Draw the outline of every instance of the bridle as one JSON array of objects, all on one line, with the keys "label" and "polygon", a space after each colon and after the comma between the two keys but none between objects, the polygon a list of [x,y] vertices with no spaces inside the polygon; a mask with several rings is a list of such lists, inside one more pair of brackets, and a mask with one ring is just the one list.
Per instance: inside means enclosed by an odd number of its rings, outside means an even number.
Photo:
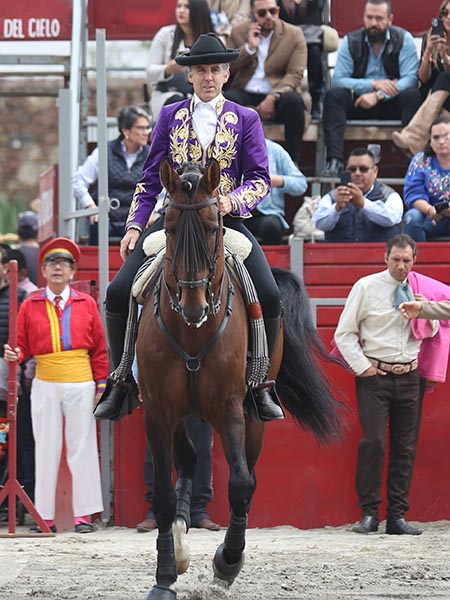
[{"label": "bridle", "polygon": [[[185,240],[186,244],[179,242],[183,236],[178,236],[172,259],[167,259],[171,264],[171,270],[177,284],[177,290],[176,297],[172,294],[167,284],[163,269],[154,290],[154,313],[159,327],[165,337],[177,353],[185,362],[186,368],[189,374],[189,388],[194,415],[200,416],[198,377],[202,360],[222,335],[226,328],[232,313],[234,288],[225,263],[216,301],[211,287],[216,274],[216,265],[219,254],[220,229],[222,225],[222,218],[219,216],[213,254],[209,252],[202,225],[198,215],[198,211],[209,206],[217,205],[217,200],[214,196],[201,202],[195,202],[200,180],[199,174],[191,204],[187,203],[193,184],[188,180],[183,180],[181,186],[185,194],[186,204],[180,204],[169,198],[168,206],[182,211],[182,215],[190,215],[180,227],[186,226],[187,230],[184,234],[190,236],[192,226],[197,234]],[[222,291],[225,279],[228,283],[228,290],[223,318],[218,328],[195,356],[189,355],[168,329],[162,318],[160,310],[160,290],[163,282],[169,299],[171,309],[178,313],[182,313],[181,302],[181,293],[183,288],[193,289],[206,285],[206,296],[210,312],[213,316],[219,313],[221,306]],[[204,263],[208,269],[208,276],[200,279],[184,280],[179,278],[176,267],[179,257],[184,256],[189,250],[199,252],[198,264]],[[196,267],[192,267],[191,273],[197,272]],[[196,260],[192,260],[192,264],[196,264]],[[189,243],[195,243],[192,248]]]},{"label": "bridle", "polygon": [[[181,297],[183,288],[194,289],[200,287],[206,287],[205,295],[211,314],[216,315],[221,307],[221,298],[224,280],[223,275],[220,283],[220,287],[216,299],[212,287],[212,283],[216,275],[216,265],[219,253],[220,229],[222,225],[220,216],[216,234],[214,248],[212,255],[209,250],[202,225],[197,211],[207,207],[219,204],[215,196],[200,202],[195,202],[201,177],[197,174],[197,178],[191,204],[188,203],[193,185],[189,179],[182,179],[181,188],[184,192],[186,203],[178,203],[169,197],[168,206],[181,211],[180,235],[178,236],[172,258],[165,258],[170,262],[172,274],[177,285],[177,291],[175,295],[170,290],[165,279],[163,279],[166,291],[169,297],[171,309],[181,314]],[[201,266],[205,265],[208,271],[207,277],[196,279],[183,279],[178,276],[177,265],[181,255],[185,263],[185,270],[195,273],[199,271]]]}]

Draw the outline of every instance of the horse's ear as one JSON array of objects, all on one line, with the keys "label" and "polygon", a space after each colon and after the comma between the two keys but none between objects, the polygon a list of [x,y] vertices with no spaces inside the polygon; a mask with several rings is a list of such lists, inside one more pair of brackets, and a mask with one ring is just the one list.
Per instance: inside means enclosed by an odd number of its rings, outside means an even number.
[{"label": "horse's ear", "polygon": [[168,157],[165,157],[161,162],[159,171],[160,175],[160,179],[162,184],[169,194],[173,193],[175,186],[176,182],[179,178],[178,174],[173,170]]},{"label": "horse's ear", "polygon": [[203,178],[205,185],[206,190],[211,194],[215,191],[219,184],[221,172],[219,163],[216,159],[212,158],[209,164],[206,172]]}]

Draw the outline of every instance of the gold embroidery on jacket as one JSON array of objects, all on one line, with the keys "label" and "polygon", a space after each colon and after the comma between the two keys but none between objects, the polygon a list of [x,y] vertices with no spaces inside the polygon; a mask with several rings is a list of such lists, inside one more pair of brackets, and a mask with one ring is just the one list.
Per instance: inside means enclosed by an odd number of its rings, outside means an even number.
[{"label": "gold embroidery on jacket", "polygon": [[245,205],[251,209],[258,204],[261,198],[268,194],[268,187],[265,181],[262,178],[253,180],[252,187],[244,187],[234,192],[234,195],[237,199],[239,203]]},{"label": "gold embroidery on jacket", "polygon": [[145,185],[142,183],[137,183],[134,193],[132,201],[130,206],[129,213],[127,218],[127,222],[130,222],[134,220],[135,214],[139,207],[139,194],[145,194],[146,190],[145,189]]}]

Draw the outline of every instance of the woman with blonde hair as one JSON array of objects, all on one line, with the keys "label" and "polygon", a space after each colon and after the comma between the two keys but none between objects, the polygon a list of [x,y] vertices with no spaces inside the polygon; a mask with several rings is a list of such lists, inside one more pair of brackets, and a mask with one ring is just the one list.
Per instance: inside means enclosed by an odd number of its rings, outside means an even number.
[{"label": "woman with blonde hair", "polygon": [[[442,29],[431,27],[423,37],[421,59],[418,74],[424,101],[407,126],[400,132],[393,132],[393,143],[408,155],[414,155],[425,149],[429,141],[429,134],[431,125],[436,118],[442,114],[447,115],[450,108],[450,0],[443,0],[439,9],[439,18],[442,22]],[[438,21],[436,25],[441,25]]]}]

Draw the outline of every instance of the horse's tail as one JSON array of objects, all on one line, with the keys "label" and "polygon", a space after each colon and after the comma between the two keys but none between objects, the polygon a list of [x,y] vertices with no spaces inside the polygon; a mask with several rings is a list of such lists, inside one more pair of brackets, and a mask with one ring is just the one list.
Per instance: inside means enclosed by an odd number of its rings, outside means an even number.
[{"label": "horse's tail", "polygon": [[283,269],[273,268],[272,270],[280,290],[284,309],[284,336],[283,357],[277,381],[277,390],[283,405],[291,414],[298,425],[313,432],[319,441],[327,441],[338,436],[341,430],[343,413],[343,403],[334,397],[330,383],[324,373],[317,364],[317,359],[321,358],[329,362],[337,362],[327,351],[313,323],[308,295],[302,282],[292,273]]}]

